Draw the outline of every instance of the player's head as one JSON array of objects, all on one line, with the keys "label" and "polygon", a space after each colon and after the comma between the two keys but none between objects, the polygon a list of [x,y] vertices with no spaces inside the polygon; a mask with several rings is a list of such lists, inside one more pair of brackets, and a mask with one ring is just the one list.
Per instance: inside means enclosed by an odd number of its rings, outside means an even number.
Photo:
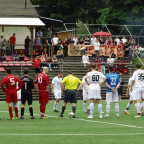
[{"label": "player's head", "polygon": [[11,69],[9,68],[7,69],[6,70],[7,74],[11,74]]},{"label": "player's head", "polygon": [[100,67],[96,67],[96,71],[101,72],[101,68]]},{"label": "player's head", "polygon": [[27,69],[26,67],[23,72],[25,74],[23,75],[28,75],[29,71],[28,67]]},{"label": "player's head", "polygon": [[95,65],[91,65],[91,71],[96,70],[96,66]]},{"label": "player's head", "polygon": [[43,73],[47,74],[49,70],[48,67],[44,67],[43,69]]},{"label": "player's head", "polygon": [[109,70],[110,73],[113,72],[113,66],[111,66],[110,65]]},{"label": "player's head", "polygon": [[17,72],[17,77],[20,78],[20,74],[18,73]]},{"label": "player's head", "polygon": [[68,71],[67,75],[71,75],[74,74],[70,71]]},{"label": "player's head", "polygon": [[139,64],[137,64],[136,67],[137,69],[141,69],[141,65]]},{"label": "player's head", "polygon": [[63,73],[61,72],[59,72],[58,75],[58,77],[62,77]]}]

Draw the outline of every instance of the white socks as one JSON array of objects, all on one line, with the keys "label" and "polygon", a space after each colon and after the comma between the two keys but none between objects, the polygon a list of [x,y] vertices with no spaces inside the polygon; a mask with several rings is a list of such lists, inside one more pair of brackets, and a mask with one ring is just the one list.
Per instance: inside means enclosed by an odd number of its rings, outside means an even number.
[{"label": "white socks", "polygon": [[140,103],[137,103],[137,114],[140,114],[141,112],[141,107]]},{"label": "white socks", "polygon": [[141,110],[140,108],[141,112],[144,108],[144,100],[141,104]]},{"label": "white socks", "polygon": [[98,104],[98,106],[99,114],[102,115],[102,104]]},{"label": "white socks", "polygon": [[94,103],[90,103],[90,115],[93,115],[94,107]]},{"label": "white socks", "polygon": [[129,104],[128,102],[125,112],[127,112],[131,106],[130,102]]},{"label": "white socks", "polygon": [[86,107],[86,103],[83,103],[84,112],[88,111],[87,110]]},{"label": "white socks", "polygon": [[110,108],[110,104],[107,104],[106,106],[106,110],[107,116],[109,116]]},{"label": "white socks", "polygon": [[116,115],[119,116],[119,104],[117,103],[115,103],[115,107]]},{"label": "white socks", "polygon": [[18,110],[20,108],[21,102],[22,101],[18,101]]},{"label": "white socks", "polygon": [[55,101],[54,105],[54,109],[57,110],[59,109],[59,103],[56,103]]}]

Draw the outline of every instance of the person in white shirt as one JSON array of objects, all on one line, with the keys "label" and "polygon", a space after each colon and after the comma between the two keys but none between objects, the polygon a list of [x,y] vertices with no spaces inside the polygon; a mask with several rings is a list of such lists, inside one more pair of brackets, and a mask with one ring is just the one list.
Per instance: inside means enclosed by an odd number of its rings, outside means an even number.
[{"label": "person in white shirt", "polygon": [[[103,118],[102,114],[102,110],[101,97],[101,90],[100,83],[104,78],[105,80],[105,76],[100,72],[96,71],[96,68],[93,64],[91,67],[91,72],[88,72],[85,78],[85,80],[89,87],[88,96],[90,100],[90,115],[86,118],[92,119],[93,117],[94,106],[95,100],[98,105],[98,108],[100,116],[98,117]],[[89,79],[89,82],[86,80]]]},{"label": "person in white shirt", "polygon": [[92,36],[91,41],[91,45],[95,45],[94,44],[96,41],[96,37],[94,36]]},{"label": "person in white shirt", "polygon": [[107,62],[109,66],[113,66],[114,62],[114,59],[111,58],[111,54],[107,60]]},{"label": "person in white shirt", "polygon": [[94,46],[95,52],[97,56],[99,55],[100,45],[99,41],[98,40],[97,38],[95,43],[94,41]]},{"label": "person in white shirt", "polygon": [[61,98],[62,90],[61,88],[62,76],[63,75],[62,72],[59,72],[58,76],[57,76],[53,78],[51,86],[51,90],[52,94],[54,94],[55,99],[54,108],[54,112],[58,112],[59,106],[59,102]]},{"label": "person in white shirt", "polygon": [[123,35],[122,42],[124,43],[128,42],[127,41],[126,37],[124,36]]},{"label": "person in white shirt", "polygon": [[[18,110],[20,110],[21,100],[21,89],[17,91],[17,95],[18,103]],[[19,83],[17,81],[16,85],[17,89],[19,87]],[[17,77],[20,78],[20,74],[17,74]]]},{"label": "person in white shirt", "polygon": [[89,58],[86,52],[85,53],[82,57],[82,63],[83,63],[85,68],[86,68],[88,64],[89,67],[90,63]]},{"label": "person in white shirt", "polygon": [[[135,94],[137,102],[137,116],[134,117],[140,117],[141,113],[141,109],[144,108],[144,70],[141,69],[141,65],[139,64],[137,64],[136,67],[137,70],[133,73],[132,79],[131,92],[133,92]],[[141,99],[143,100],[142,104],[140,104]],[[133,90],[133,86],[135,85],[135,90]]]},{"label": "person in white shirt", "polygon": [[59,42],[58,36],[57,38],[55,34],[54,33],[54,37],[52,39],[52,44],[54,47],[54,53],[56,54],[58,50],[58,46],[57,46]]},{"label": "person in white shirt", "polygon": [[74,45],[77,45],[78,41],[78,39],[76,35],[73,39],[74,43]]},{"label": "person in white shirt", "polygon": [[115,40],[117,47],[120,42],[120,40],[118,36],[116,36]]}]

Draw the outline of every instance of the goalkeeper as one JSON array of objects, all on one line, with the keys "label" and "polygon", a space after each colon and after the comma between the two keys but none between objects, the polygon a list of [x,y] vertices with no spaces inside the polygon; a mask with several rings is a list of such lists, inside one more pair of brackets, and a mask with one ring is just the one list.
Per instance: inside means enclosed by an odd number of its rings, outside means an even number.
[{"label": "goalkeeper", "polygon": [[117,91],[120,85],[120,80],[118,75],[117,77],[117,75],[113,73],[113,67],[109,67],[109,74],[106,75],[106,78],[105,83],[107,88],[106,93],[106,103],[107,101],[106,109],[106,113],[107,113],[105,117],[106,118],[110,117],[109,116],[110,110],[110,103],[113,102],[114,102],[115,106],[116,114],[117,117],[119,117],[119,111],[118,96],[118,91]]}]

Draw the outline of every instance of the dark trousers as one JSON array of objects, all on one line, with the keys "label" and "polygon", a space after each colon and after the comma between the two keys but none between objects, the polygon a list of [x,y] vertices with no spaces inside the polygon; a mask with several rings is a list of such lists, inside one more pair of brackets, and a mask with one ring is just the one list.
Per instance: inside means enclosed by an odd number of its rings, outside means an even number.
[{"label": "dark trousers", "polygon": [[10,45],[11,50],[11,54],[15,53],[14,52],[15,45]]},{"label": "dark trousers", "polygon": [[25,54],[28,58],[29,54],[29,46],[25,46]]}]

